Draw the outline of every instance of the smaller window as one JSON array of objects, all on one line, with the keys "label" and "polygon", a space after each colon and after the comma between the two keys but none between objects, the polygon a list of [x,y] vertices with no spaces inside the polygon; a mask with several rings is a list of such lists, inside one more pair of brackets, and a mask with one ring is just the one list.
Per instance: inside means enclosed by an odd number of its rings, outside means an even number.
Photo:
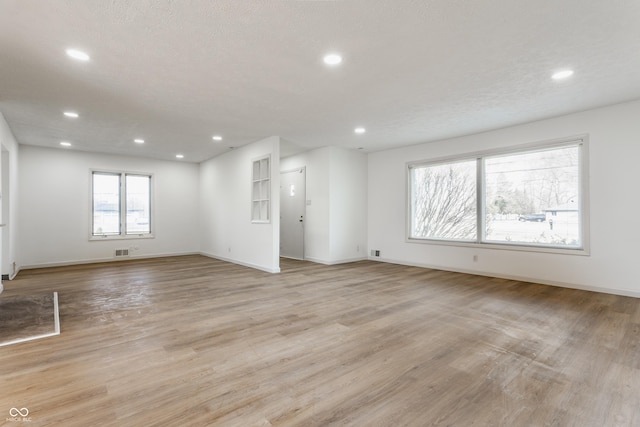
[{"label": "smaller window", "polygon": [[120,193],[121,183],[119,174],[105,173],[93,173],[93,235],[116,235],[120,234],[120,220],[121,200]]},{"label": "smaller window", "polygon": [[151,177],[144,175],[126,175],[126,225],[125,232],[127,235],[138,234],[151,234],[150,213],[150,191]]},{"label": "smaller window", "polygon": [[133,174],[121,172],[104,172],[92,171],[92,225],[91,236],[104,238],[111,237],[131,237],[135,236],[150,237],[152,233],[151,220],[151,186],[152,176],[147,174]]},{"label": "smaller window", "polygon": [[270,222],[270,162],[270,157],[268,156],[254,160],[252,164],[252,196],[251,219],[253,223],[266,223]]}]

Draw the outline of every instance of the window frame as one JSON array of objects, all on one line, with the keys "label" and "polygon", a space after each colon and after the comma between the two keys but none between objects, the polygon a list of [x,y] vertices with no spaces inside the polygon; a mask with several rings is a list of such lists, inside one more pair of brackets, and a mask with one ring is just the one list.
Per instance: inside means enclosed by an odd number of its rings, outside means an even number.
[{"label": "window frame", "polygon": [[[506,250],[581,255],[590,255],[589,218],[589,181],[588,177],[589,165],[589,138],[587,134],[538,142],[515,145],[502,148],[492,149],[417,161],[410,161],[405,164],[405,181],[406,185],[405,198],[405,242],[411,243]],[[579,146],[578,163],[579,200],[580,220],[579,228],[581,240],[579,247],[566,247],[524,242],[506,242],[486,241],[486,223],[485,219],[486,207],[486,189],[484,167],[484,159],[493,156],[522,154],[535,151],[566,147],[575,145]],[[476,210],[477,214],[476,221],[477,232],[475,241],[450,240],[438,238],[411,237],[412,217],[412,191],[411,172],[412,168],[467,161],[476,160]]]},{"label": "window frame", "polygon": [[[89,174],[89,241],[96,241],[119,240],[146,239],[150,239],[155,238],[155,222],[154,218],[155,206],[154,200],[155,192],[154,186],[155,181],[153,173],[144,172],[122,171],[103,169],[90,169]],[[95,174],[113,175],[119,177],[119,223],[120,221],[118,234],[94,234],[94,181],[93,179]],[[127,206],[126,180],[127,176],[141,176],[149,178],[149,233],[139,233],[127,234],[126,222]]]},{"label": "window frame", "polygon": [[271,208],[272,204],[271,191],[271,155],[270,154],[252,159],[251,198],[251,223],[256,224],[267,224],[271,223]]}]

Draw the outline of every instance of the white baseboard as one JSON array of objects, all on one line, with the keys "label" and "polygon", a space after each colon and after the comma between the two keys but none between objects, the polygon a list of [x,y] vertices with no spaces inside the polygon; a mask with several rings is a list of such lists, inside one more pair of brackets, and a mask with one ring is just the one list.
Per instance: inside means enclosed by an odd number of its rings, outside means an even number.
[{"label": "white baseboard", "polygon": [[101,258],[82,260],[65,261],[48,263],[34,264],[21,266],[19,270],[23,270],[43,268],[68,266],[99,263],[114,262],[118,262],[132,260],[140,260],[158,258],[177,256],[198,255],[200,252],[181,252],[179,253],[170,253],[146,255],[121,257],[115,258]]},{"label": "white baseboard", "polygon": [[267,267],[241,261],[234,259],[219,256],[211,254],[204,252],[200,252],[199,254],[207,257],[235,264],[263,271],[270,273],[280,273],[280,268],[272,269]]},{"label": "white baseboard", "polygon": [[325,260],[311,257],[305,257],[305,261],[308,261],[321,264],[328,265],[335,265],[348,263],[362,261],[367,260],[367,258],[366,257],[362,257],[347,259],[345,259],[330,261]]},{"label": "white baseboard", "polygon": [[9,281],[14,279],[20,271],[21,270],[21,266],[19,266],[16,264],[14,271],[10,274],[2,274],[2,280],[9,280]]},{"label": "white baseboard", "polygon": [[480,271],[439,266],[422,263],[414,263],[391,259],[376,257],[368,257],[369,260],[374,261],[416,267],[455,272],[474,275],[520,281],[564,288],[574,289],[602,293],[639,298],[640,298],[640,292],[623,289],[615,289],[557,281],[553,281],[530,277],[497,273],[492,273]]}]

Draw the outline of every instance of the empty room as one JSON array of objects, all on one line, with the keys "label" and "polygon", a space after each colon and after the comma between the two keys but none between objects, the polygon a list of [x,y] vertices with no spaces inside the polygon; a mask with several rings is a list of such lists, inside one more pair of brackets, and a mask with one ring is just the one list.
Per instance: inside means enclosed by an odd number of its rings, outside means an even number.
[{"label": "empty room", "polygon": [[640,167],[640,3],[580,1],[346,0],[341,1],[153,0],[0,0],[0,424],[43,426],[640,426],[640,289],[637,260]]}]

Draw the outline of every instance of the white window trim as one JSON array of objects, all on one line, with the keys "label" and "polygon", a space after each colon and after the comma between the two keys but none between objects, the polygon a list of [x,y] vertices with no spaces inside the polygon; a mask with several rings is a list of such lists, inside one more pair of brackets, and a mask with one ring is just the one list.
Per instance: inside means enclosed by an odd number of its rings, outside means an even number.
[{"label": "white window trim", "polygon": [[[550,253],[570,255],[590,256],[590,249],[589,170],[589,138],[588,133],[574,136],[538,142],[517,145],[506,147],[422,160],[407,162],[405,166],[405,242],[409,243],[503,250]],[[485,232],[481,218],[485,210],[484,195],[485,188],[484,183],[478,184],[484,179],[481,158],[498,155],[515,154],[540,149],[546,149],[570,145],[577,142],[581,145],[579,166],[580,182],[580,204],[581,222],[580,226],[581,238],[581,246],[577,248],[567,248],[541,245],[533,243],[495,242],[484,242]],[[477,217],[478,231],[477,241],[459,241],[431,238],[421,238],[411,237],[411,169],[420,166],[433,165],[473,159],[478,160],[477,176],[478,207]]]},{"label": "white window trim", "polygon": [[[103,169],[89,169],[89,241],[131,240],[146,239],[155,239],[155,181],[153,173],[145,172],[115,170]],[[122,234],[124,230],[120,230],[121,234],[113,235],[93,235],[93,173],[99,173],[120,175],[122,180],[128,175],[150,176],[150,233],[146,234]]]}]

